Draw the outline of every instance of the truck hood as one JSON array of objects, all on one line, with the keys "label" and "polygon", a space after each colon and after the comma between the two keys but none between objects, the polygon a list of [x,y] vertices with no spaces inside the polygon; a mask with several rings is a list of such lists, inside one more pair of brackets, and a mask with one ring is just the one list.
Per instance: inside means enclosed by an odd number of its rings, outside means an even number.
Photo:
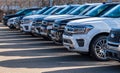
[{"label": "truck hood", "polygon": [[34,19],[39,18],[43,18],[49,15],[29,15],[31,16],[26,16],[22,19]]},{"label": "truck hood", "polygon": [[91,23],[95,23],[97,21],[104,21],[109,19],[111,18],[98,17],[94,17],[92,18],[80,19],[69,22],[68,25],[73,25],[71,24],[79,25],[83,23],[89,23],[87,22]]},{"label": "truck hood", "polygon": [[14,18],[10,18],[9,20],[14,20],[18,18],[16,17],[12,17]]},{"label": "truck hood", "polygon": [[12,15],[7,15],[3,16],[3,19],[8,19],[14,17],[22,16],[23,15],[15,14],[10,14]]},{"label": "truck hood", "polygon": [[47,21],[48,20],[49,21],[53,21],[58,19],[62,19],[70,17],[74,17],[76,15],[53,15],[49,16],[43,19]]},{"label": "truck hood", "polygon": [[91,25],[97,28],[101,29],[105,29],[107,31],[112,29],[110,28],[120,28],[120,24],[119,26],[120,20],[119,22],[120,18],[114,18],[102,17],[98,18],[94,17],[95,18],[90,18],[78,20],[72,21],[67,24],[70,25],[74,25],[72,24],[77,25]]},{"label": "truck hood", "polygon": [[61,19],[55,21],[55,22],[60,23],[66,23],[70,21],[79,19],[90,18],[89,16],[73,16],[75,17]]},{"label": "truck hood", "polygon": [[8,15],[5,15],[5,17],[11,17],[20,16],[17,14],[12,14]]}]

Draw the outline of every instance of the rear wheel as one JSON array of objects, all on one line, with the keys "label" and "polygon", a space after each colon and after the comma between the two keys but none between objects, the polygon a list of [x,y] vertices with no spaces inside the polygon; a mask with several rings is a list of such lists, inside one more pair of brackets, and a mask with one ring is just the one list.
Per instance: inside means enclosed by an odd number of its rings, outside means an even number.
[{"label": "rear wheel", "polygon": [[90,53],[92,57],[96,59],[101,61],[105,61],[109,59],[106,57],[106,52],[105,51],[107,48],[107,44],[106,40],[107,36],[103,35],[101,36],[99,36],[94,39],[93,40],[91,45],[90,46]]}]

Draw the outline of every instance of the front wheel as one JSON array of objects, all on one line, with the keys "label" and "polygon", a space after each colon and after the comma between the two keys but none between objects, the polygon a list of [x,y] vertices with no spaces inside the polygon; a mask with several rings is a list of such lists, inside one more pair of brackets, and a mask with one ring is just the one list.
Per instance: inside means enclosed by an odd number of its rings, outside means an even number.
[{"label": "front wheel", "polygon": [[98,37],[97,37],[94,39],[93,40],[90,46],[90,53],[92,57],[98,60],[103,61],[107,61],[108,59],[106,56],[106,52],[105,51],[107,48],[107,39],[106,41],[107,37],[108,36],[103,35]]},{"label": "front wheel", "polygon": [[11,29],[15,29],[15,27],[12,23],[9,27]]},{"label": "front wheel", "polygon": [[34,37],[38,37],[39,35],[35,33],[31,33],[33,32],[29,33]]},{"label": "front wheel", "polygon": [[50,41],[51,41],[51,38],[48,36],[43,36],[42,35],[43,39]]}]

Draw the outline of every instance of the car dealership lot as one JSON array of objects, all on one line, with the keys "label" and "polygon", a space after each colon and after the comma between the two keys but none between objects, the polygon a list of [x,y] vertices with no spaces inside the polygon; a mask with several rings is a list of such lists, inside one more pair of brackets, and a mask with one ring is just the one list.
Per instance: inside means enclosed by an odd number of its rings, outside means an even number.
[{"label": "car dealership lot", "polygon": [[39,37],[31,37],[33,36],[23,34],[16,30],[13,31],[5,27],[1,24],[0,25],[0,73],[119,73],[120,71],[120,63],[115,61],[102,62],[93,60],[90,56],[82,56],[78,54],[67,51],[67,49],[60,45],[56,45],[51,41],[47,41]]}]

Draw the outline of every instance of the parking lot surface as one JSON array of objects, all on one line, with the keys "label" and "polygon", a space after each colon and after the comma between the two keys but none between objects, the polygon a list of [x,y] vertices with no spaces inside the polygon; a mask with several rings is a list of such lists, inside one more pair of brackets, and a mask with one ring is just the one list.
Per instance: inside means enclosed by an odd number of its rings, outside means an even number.
[{"label": "parking lot surface", "polygon": [[63,46],[54,44],[52,41],[48,41],[40,37],[32,37],[31,35],[25,34],[20,33],[18,30],[11,30],[1,24],[0,25],[0,73],[120,73],[120,63],[116,61],[112,61],[104,62],[96,61],[89,56],[85,56],[75,53],[70,52],[65,48]]}]

